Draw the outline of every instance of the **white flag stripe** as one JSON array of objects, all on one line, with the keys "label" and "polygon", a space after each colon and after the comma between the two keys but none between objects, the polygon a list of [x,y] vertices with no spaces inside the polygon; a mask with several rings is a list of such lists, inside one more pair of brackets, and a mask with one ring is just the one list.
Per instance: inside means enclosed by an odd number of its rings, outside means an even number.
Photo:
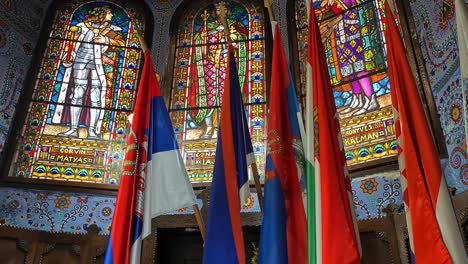
[{"label": "white flag stripe", "polygon": [[454,264],[464,264],[468,263],[468,261],[463,241],[460,235],[460,229],[456,218],[451,200],[446,184],[444,177],[442,175],[439,191],[436,208],[436,217],[439,225],[441,233],[445,244],[449,252],[451,257]]},{"label": "white flag stripe", "polygon": [[133,264],[140,264],[141,254],[142,238],[141,234],[136,241],[132,244],[131,248],[130,263]]},{"label": "white flag stripe", "polygon": [[[410,246],[410,253],[411,251],[413,255],[415,255],[414,246],[414,240],[413,236],[412,225],[411,214],[409,209],[406,203],[405,204],[405,213],[407,224],[408,234]],[[403,176],[402,178],[404,178]]]},{"label": "white flag stripe", "polygon": [[248,153],[246,156],[247,166],[248,166],[255,163],[256,162],[255,160],[255,156],[253,152],[252,153]]},{"label": "white flag stripe", "polygon": [[303,140],[305,148],[306,159],[312,163],[310,164],[314,164],[313,159],[314,161],[314,155],[315,153],[314,148],[315,142],[314,137],[315,139],[314,130],[314,111],[313,107],[312,78],[312,70],[311,65],[307,62],[307,67],[306,86],[308,89],[306,93],[306,126],[307,136]]},{"label": "white flag stripe", "polygon": [[242,207],[247,201],[250,195],[250,188],[249,181],[246,181],[241,187],[239,190],[239,196],[240,206]]},{"label": "white flag stripe", "polygon": [[321,264],[322,262],[322,221],[321,198],[321,188],[320,169],[320,165],[319,161],[315,158],[315,164],[314,168],[315,176],[315,196],[316,228],[316,260],[316,264]]},{"label": "white flag stripe", "polygon": [[161,152],[153,153],[151,161],[148,164],[148,175],[145,188],[145,196],[144,225],[142,235],[143,239],[151,233],[151,219],[160,215],[174,211],[182,208],[191,206],[197,202],[182,159],[179,150],[175,149]]}]

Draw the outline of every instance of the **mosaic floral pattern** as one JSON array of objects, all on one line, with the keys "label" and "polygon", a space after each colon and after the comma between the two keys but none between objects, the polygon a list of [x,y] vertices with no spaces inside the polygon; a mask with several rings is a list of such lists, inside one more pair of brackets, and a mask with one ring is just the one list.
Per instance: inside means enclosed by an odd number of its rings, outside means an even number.
[{"label": "mosaic floral pattern", "polygon": [[[89,225],[94,224],[101,228],[100,234],[109,234],[113,216],[116,200],[116,196],[95,195],[75,193],[69,193],[38,190],[32,190],[8,188],[0,188],[0,225],[5,225],[29,229],[34,229],[55,232],[85,233]],[[167,215],[186,214],[193,214],[193,208],[185,208],[170,213]],[[258,205],[253,205],[244,210],[255,210],[260,211]],[[197,202],[200,209],[203,205],[202,200],[198,198]],[[256,196],[250,199],[256,202]]]},{"label": "mosaic floral pattern", "polygon": [[[100,234],[109,234],[116,200],[115,196],[95,195],[75,193],[69,193],[39,190],[7,188],[0,188],[0,225],[5,225],[22,228],[56,232],[85,233],[89,225],[94,224],[101,228]],[[401,186],[398,179],[375,176],[370,178],[353,180],[352,184],[354,200],[358,220],[385,216],[383,210],[389,203],[402,204]],[[241,212],[245,213],[254,212],[260,212],[257,194],[252,192],[247,202],[242,208]],[[170,215],[185,214],[193,214],[193,208],[184,208],[167,214]],[[201,199],[197,199],[198,206],[202,210],[203,204]]]},{"label": "mosaic floral pattern", "polygon": [[113,196],[96,195],[56,192],[40,190],[31,190],[8,188],[0,188],[0,224],[29,229],[33,229],[56,232],[85,233],[88,226],[95,223],[101,229],[100,234],[108,234],[111,223],[116,200]]},{"label": "mosaic floral pattern", "polygon": [[353,200],[355,207],[356,216],[358,220],[363,220],[371,218],[383,217],[387,214],[382,210],[391,203],[395,204],[399,206],[403,206],[402,194],[400,181],[398,177],[399,172],[395,171],[392,176],[388,177],[374,176],[373,177],[357,178],[352,180],[352,186]]},{"label": "mosaic floral pattern", "polygon": [[467,150],[464,123],[465,118],[463,109],[462,86],[460,79],[460,65],[457,42],[457,37],[455,21],[453,0],[436,0],[430,1],[418,0],[414,0],[410,3],[413,14],[415,24],[425,63],[427,73],[440,118],[441,124],[449,155],[449,162],[443,162],[445,176],[449,185],[456,188],[458,193],[468,190],[468,178],[465,164],[468,164],[467,155]]}]

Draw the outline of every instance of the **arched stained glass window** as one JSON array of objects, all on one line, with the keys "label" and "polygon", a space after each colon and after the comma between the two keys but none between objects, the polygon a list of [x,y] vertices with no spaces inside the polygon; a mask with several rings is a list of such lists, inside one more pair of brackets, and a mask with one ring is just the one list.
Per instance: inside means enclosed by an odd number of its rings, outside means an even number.
[{"label": "arched stained glass window", "polygon": [[[383,31],[384,23],[383,0],[334,0],[330,1],[313,1],[328,64],[328,71],[334,92],[335,102],[337,108],[348,166],[389,157],[397,154],[391,105],[390,88],[385,55],[385,43]],[[295,6],[297,23],[296,27],[298,40],[298,55],[300,63],[300,76],[301,94],[305,94],[307,47],[307,8],[305,0],[297,0]]]},{"label": "arched stained glass window", "polygon": [[26,121],[23,127],[10,172],[10,177],[47,179],[112,184],[118,184],[122,165],[128,125],[127,116],[133,109],[139,71],[142,56],[136,31],[143,32],[145,22],[140,8],[124,8],[112,2],[89,2],[75,1],[61,7],[55,14],[53,25],[47,40],[47,46],[37,75]]},{"label": "arched stained glass window", "polygon": [[[224,29],[218,20],[215,10],[216,5],[212,4],[200,9],[186,10],[178,25],[177,40],[174,63],[170,104],[171,117],[191,181],[195,182],[210,181],[212,176],[216,147],[218,126],[225,74],[225,59],[227,55],[226,44]],[[231,38],[236,49],[235,52],[241,88],[250,124],[250,129],[258,167],[262,170],[264,162],[264,141],[266,108],[265,103],[265,54],[263,9],[261,3],[251,2],[241,2],[229,1],[228,6],[228,24]]]}]

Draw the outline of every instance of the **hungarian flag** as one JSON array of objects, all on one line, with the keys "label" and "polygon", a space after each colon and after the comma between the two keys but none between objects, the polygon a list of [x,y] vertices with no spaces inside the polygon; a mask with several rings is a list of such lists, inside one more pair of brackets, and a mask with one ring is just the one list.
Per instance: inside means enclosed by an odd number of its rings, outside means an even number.
[{"label": "hungarian flag", "polygon": [[253,149],[250,136],[245,109],[243,104],[241,90],[235,62],[233,48],[229,46],[223,97],[215,161],[208,214],[207,230],[203,255],[203,264],[229,264],[246,263],[245,251],[240,213],[241,208],[249,194],[248,173],[248,166],[254,162],[253,155]]},{"label": "hungarian flag", "polygon": [[304,206],[299,181],[300,173],[297,168],[293,144],[302,144],[297,118],[297,102],[287,60],[278,26],[274,22],[274,37],[270,94],[270,108],[268,114],[267,136],[268,146],[265,172],[266,176],[264,191],[265,193],[261,233],[259,263],[290,263],[298,264],[307,263],[307,227]]},{"label": "hungarian flag", "polygon": [[141,248],[142,240],[151,233],[151,219],[162,214],[189,206],[197,202],[178,148],[178,144],[175,138],[171,121],[162,97],[152,64],[150,52],[146,51],[144,55],[145,60],[129,134],[123,168],[110,236],[105,257],[105,263],[140,263]]},{"label": "hungarian flag", "polygon": [[398,147],[398,156],[404,201],[406,208],[406,215],[411,246],[417,263],[468,263],[459,228],[441,168],[437,150],[423,109],[411,70],[405,55],[406,51],[387,1],[385,11],[387,18],[387,27],[385,34],[387,45],[388,74],[390,79],[391,95]]},{"label": "hungarian flag", "polygon": [[344,263],[360,263],[360,248],[358,231],[354,216],[350,180],[346,165],[344,152],[333,94],[328,73],[328,67],[320,34],[313,7],[311,5],[309,16],[307,87],[307,116],[306,120],[307,138],[306,152],[307,162],[307,179],[309,243],[309,263],[339,264]]}]

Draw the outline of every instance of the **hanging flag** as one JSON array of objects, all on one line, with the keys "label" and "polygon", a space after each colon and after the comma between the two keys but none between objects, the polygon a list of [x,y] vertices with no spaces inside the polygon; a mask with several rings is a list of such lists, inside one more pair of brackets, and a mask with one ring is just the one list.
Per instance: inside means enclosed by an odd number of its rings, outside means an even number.
[{"label": "hanging flag", "polygon": [[215,264],[246,263],[245,251],[240,214],[241,204],[245,203],[242,193],[243,189],[249,192],[248,179],[248,165],[253,162],[253,150],[244,107],[242,99],[241,90],[234,57],[233,48],[229,46],[223,97],[219,130],[213,177],[208,214],[207,230],[203,258],[203,264]]},{"label": "hanging flag", "polygon": [[343,147],[333,94],[328,73],[328,66],[326,62],[324,50],[313,6],[310,6],[309,16],[308,55],[308,71],[307,102],[308,106],[307,115],[307,158],[308,164],[307,169],[308,181],[308,204],[309,240],[309,263],[325,263],[329,264],[346,263],[360,263],[360,251],[359,238],[352,201],[351,186],[344,155]]},{"label": "hanging flag", "polygon": [[270,107],[268,115],[268,133],[267,137],[268,147],[265,172],[266,176],[264,191],[264,215],[262,220],[259,263],[307,263],[307,232],[305,212],[299,182],[300,173],[297,168],[293,144],[302,144],[297,116],[297,102],[287,60],[278,26],[274,22],[274,37],[270,94]]},{"label": "hanging flag", "polygon": [[459,228],[454,212],[453,207],[442,172],[435,144],[433,140],[431,131],[427,123],[424,111],[409,64],[405,56],[406,51],[390,8],[387,1],[384,8],[387,15],[387,27],[385,34],[387,49],[388,73],[391,89],[391,95],[398,147],[398,157],[401,174],[401,178],[410,242],[417,263],[468,263]]},{"label": "hanging flag", "polygon": [[145,51],[145,61],[142,73],[129,136],[116,206],[114,214],[111,232],[105,258],[105,263],[140,263],[141,245],[143,239],[151,233],[151,219],[162,214],[196,204],[195,196],[179,151],[177,142],[173,132],[173,128],[158,85],[152,64],[150,52]]}]

